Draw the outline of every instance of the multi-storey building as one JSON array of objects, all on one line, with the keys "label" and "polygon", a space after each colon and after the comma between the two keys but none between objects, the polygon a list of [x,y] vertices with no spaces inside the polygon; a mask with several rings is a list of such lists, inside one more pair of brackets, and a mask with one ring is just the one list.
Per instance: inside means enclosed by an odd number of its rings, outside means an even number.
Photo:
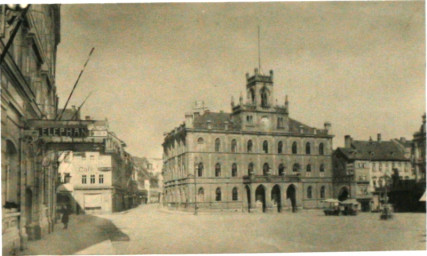
[{"label": "multi-storey building", "polygon": [[321,200],[332,196],[332,171],[331,160],[333,135],[330,134],[330,123],[326,122],[323,130],[310,127],[289,117],[289,104],[287,97],[283,105],[274,105],[273,70],[266,76],[256,69],[253,76],[246,75],[246,86],[247,98],[245,103],[241,95],[238,103],[231,102],[232,113],[197,111],[185,114],[185,123],[166,134],[163,145],[164,153],[164,163],[163,167],[165,204],[190,209],[196,208],[213,209],[235,209],[254,211],[280,211],[284,208],[319,208]]},{"label": "multi-storey building", "polygon": [[385,199],[384,188],[391,184],[393,176],[397,177],[402,180],[415,180],[415,175],[411,167],[410,157],[405,155],[406,151],[397,140],[385,141],[381,141],[381,134],[378,134],[377,142],[373,140],[365,141],[354,140],[351,136],[345,135],[345,147],[340,147],[336,149],[333,155],[334,169],[334,175],[335,197],[341,200],[351,197],[357,199],[361,204],[362,211],[376,210],[380,205],[381,201]]},{"label": "multi-storey building", "polygon": [[[7,42],[12,42],[1,64],[0,72],[1,86],[1,125],[2,157],[1,161],[2,177],[2,228],[3,254],[9,254],[13,250],[19,247],[23,248],[27,240],[40,238],[44,234],[53,230],[55,214],[55,190],[54,183],[56,171],[53,167],[47,165],[51,156],[44,150],[43,146],[30,140],[25,135],[25,130],[29,119],[41,120],[54,118],[57,110],[57,99],[55,79],[57,47],[60,41],[60,5],[31,5],[23,18],[21,25],[17,27],[22,11],[11,9],[4,5],[0,5],[0,52],[4,52]],[[18,28],[15,39],[11,40],[12,30]]]},{"label": "multi-storey building", "polygon": [[[69,140],[67,134],[58,135],[54,133],[44,138],[45,142],[52,145],[61,154],[58,159],[61,184],[57,189],[58,205],[68,205],[76,214],[91,213],[109,213],[124,210],[133,206],[134,194],[132,190],[133,186],[131,177],[133,168],[133,164],[130,156],[124,149],[126,144],[122,141],[112,132],[108,130],[108,122],[105,120],[91,120],[88,116],[85,120],[61,121],[53,121],[51,125],[79,127],[84,135]],[[69,142],[67,146],[66,141]]]}]

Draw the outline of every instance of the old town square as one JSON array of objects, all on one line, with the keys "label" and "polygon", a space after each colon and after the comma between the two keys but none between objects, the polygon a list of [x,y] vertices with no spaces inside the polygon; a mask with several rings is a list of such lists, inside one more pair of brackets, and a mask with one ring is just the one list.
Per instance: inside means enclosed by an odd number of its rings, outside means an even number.
[{"label": "old town square", "polygon": [[70,255],[265,253],[426,251],[426,162],[425,5],[423,1],[293,2],[232,3],[14,4],[0,4],[1,157],[2,223],[2,255]]}]

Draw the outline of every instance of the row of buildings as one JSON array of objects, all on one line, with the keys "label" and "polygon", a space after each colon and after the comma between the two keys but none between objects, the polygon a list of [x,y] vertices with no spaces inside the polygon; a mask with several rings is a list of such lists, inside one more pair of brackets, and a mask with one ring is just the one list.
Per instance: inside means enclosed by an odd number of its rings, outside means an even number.
[{"label": "row of buildings", "polygon": [[1,127],[2,241],[2,251],[4,255],[14,254],[20,249],[24,248],[28,240],[38,239],[53,231],[59,216],[58,211],[65,205],[75,214],[94,213],[105,213],[124,210],[139,204],[150,189],[150,181],[156,180],[148,168],[139,166],[134,159],[125,149],[126,145],[109,127],[108,120],[94,120],[88,116],[82,119],[79,110],[74,107],[63,111],[58,108],[56,77],[57,48],[60,41],[60,5],[33,5],[26,7],[15,5],[0,5],[0,48],[2,55],[0,74],[1,82]]},{"label": "row of buildings", "polygon": [[273,70],[266,75],[256,69],[253,75],[246,74],[246,98],[240,97],[237,103],[231,98],[231,113],[215,113],[198,104],[193,111],[185,114],[185,122],[165,135],[163,146],[164,203],[170,207],[190,210],[194,209],[260,211],[264,212],[303,208],[305,209],[321,207],[323,199],[336,198],[343,200],[350,198],[358,199],[363,211],[378,210],[384,202],[387,195],[395,194],[390,200],[403,210],[423,209],[418,200],[425,191],[425,115],[420,129],[414,136],[414,141],[407,141],[403,138],[384,142],[379,133],[377,140],[358,141],[346,135],[345,140],[345,147],[333,149],[331,126],[330,122],[325,122],[323,128],[312,127],[291,118],[289,114],[289,103],[287,95],[282,105],[274,101]]}]

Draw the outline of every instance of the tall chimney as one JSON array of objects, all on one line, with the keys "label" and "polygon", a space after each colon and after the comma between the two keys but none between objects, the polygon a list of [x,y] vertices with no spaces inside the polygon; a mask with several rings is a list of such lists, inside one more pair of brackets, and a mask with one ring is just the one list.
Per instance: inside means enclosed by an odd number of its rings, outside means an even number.
[{"label": "tall chimney", "polygon": [[345,148],[351,148],[352,140],[351,136],[349,135],[345,135]]},{"label": "tall chimney", "polygon": [[378,133],[377,136],[377,141],[380,142],[381,142],[381,133]]}]

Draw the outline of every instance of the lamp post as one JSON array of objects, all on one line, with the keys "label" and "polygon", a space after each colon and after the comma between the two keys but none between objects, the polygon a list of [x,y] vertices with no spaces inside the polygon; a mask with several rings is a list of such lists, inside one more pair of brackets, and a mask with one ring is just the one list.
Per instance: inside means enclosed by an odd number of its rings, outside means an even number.
[{"label": "lamp post", "polygon": [[198,166],[196,161],[194,164],[194,196],[195,208],[194,215],[198,215],[198,211],[197,198],[197,172]]}]

